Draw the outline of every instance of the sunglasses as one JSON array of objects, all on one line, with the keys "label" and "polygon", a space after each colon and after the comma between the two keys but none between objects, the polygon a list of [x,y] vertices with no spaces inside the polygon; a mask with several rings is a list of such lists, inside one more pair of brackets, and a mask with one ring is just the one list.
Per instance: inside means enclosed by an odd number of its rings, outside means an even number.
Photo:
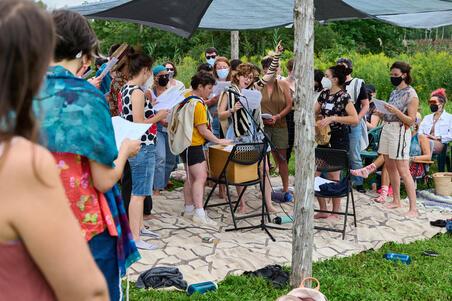
[{"label": "sunglasses", "polygon": [[166,68],[166,69],[168,72],[173,71],[174,71],[174,68]]},{"label": "sunglasses", "polygon": [[206,55],[206,59],[215,59],[216,57],[216,55]]},{"label": "sunglasses", "polygon": [[167,74],[163,75],[158,76],[158,78],[169,78],[169,75]]}]

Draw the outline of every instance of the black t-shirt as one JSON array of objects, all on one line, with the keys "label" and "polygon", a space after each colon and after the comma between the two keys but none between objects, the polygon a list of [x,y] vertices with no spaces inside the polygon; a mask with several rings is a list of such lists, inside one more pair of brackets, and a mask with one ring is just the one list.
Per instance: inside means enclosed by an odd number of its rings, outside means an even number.
[{"label": "black t-shirt", "polygon": [[[332,116],[347,116],[346,108],[347,104],[351,101],[349,94],[342,90],[341,90],[334,94],[330,94],[330,90],[323,90],[317,99],[320,105],[320,114],[325,117]],[[330,125],[331,130],[334,132],[348,132],[348,125],[333,122]]]},{"label": "black t-shirt", "polygon": [[[353,103],[354,101],[354,105],[357,112],[359,115],[361,108],[361,101],[365,99],[368,99],[368,95],[366,90],[364,81],[361,81],[362,83],[358,94],[356,98],[356,102],[353,98],[352,101]],[[345,87],[347,87],[353,80],[353,79],[344,83]]]}]

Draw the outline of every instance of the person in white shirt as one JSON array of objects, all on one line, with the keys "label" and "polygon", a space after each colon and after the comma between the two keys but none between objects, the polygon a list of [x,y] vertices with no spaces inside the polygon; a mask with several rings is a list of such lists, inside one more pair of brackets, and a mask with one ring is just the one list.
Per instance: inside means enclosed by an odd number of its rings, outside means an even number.
[{"label": "person in white shirt", "polygon": [[432,114],[425,116],[420,126],[419,132],[423,134],[433,141],[434,145],[433,154],[440,154],[448,142],[452,141],[452,114],[445,111],[445,107],[447,100],[446,92],[444,88],[440,88],[432,92],[429,104]]}]

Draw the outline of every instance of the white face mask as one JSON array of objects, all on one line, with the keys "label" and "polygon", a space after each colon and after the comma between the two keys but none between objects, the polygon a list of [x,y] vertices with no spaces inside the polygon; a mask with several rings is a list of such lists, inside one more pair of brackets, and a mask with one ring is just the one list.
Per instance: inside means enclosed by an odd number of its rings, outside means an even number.
[{"label": "white face mask", "polygon": [[219,78],[219,79],[224,80],[226,79],[229,73],[229,68],[225,68],[227,69],[220,69],[216,71]]},{"label": "white face mask", "polygon": [[321,83],[324,89],[331,89],[332,85],[332,83],[330,79],[326,77],[323,77],[321,81]]}]

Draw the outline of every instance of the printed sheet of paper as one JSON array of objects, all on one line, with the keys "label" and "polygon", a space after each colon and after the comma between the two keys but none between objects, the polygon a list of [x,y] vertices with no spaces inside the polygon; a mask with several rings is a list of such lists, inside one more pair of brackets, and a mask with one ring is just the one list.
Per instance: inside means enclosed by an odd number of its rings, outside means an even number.
[{"label": "printed sheet of paper", "polygon": [[260,108],[261,104],[262,96],[261,92],[257,90],[246,89],[242,89],[241,93],[244,97],[241,98],[241,100],[245,107],[246,107],[252,110]]},{"label": "printed sheet of paper", "polygon": [[153,107],[156,111],[168,109],[171,109],[178,104],[184,100],[183,92],[175,87],[168,90],[164,93],[157,97],[156,102],[157,102],[155,106]]},{"label": "printed sheet of paper", "polygon": [[316,178],[315,176],[314,189],[314,190],[319,192],[320,190],[320,185],[328,183],[332,183],[335,181],[328,180],[323,178],[319,176],[317,176]]},{"label": "printed sheet of paper", "polygon": [[114,117],[112,117],[112,121],[115,137],[117,147],[118,151],[123,141],[127,138],[133,140],[140,140],[142,135],[144,135],[148,129],[153,125],[151,124],[134,123],[117,116]]},{"label": "printed sheet of paper", "polygon": [[114,57],[112,58],[111,58],[102,72],[99,76],[99,78],[103,79],[105,76],[112,68],[118,61],[118,59]]},{"label": "printed sheet of paper", "polygon": [[382,113],[385,114],[391,114],[392,116],[392,113],[387,110],[384,105],[387,104],[386,102],[381,100],[375,99],[374,98],[373,102],[377,111]]},{"label": "printed sheet of paper", "polygon": [[221,93],[222,92],[226,90],[231,84],[231,82],[229,81],[217,81],[217,82],[213,87],[213,89],[211,97],[219,96]]}]

